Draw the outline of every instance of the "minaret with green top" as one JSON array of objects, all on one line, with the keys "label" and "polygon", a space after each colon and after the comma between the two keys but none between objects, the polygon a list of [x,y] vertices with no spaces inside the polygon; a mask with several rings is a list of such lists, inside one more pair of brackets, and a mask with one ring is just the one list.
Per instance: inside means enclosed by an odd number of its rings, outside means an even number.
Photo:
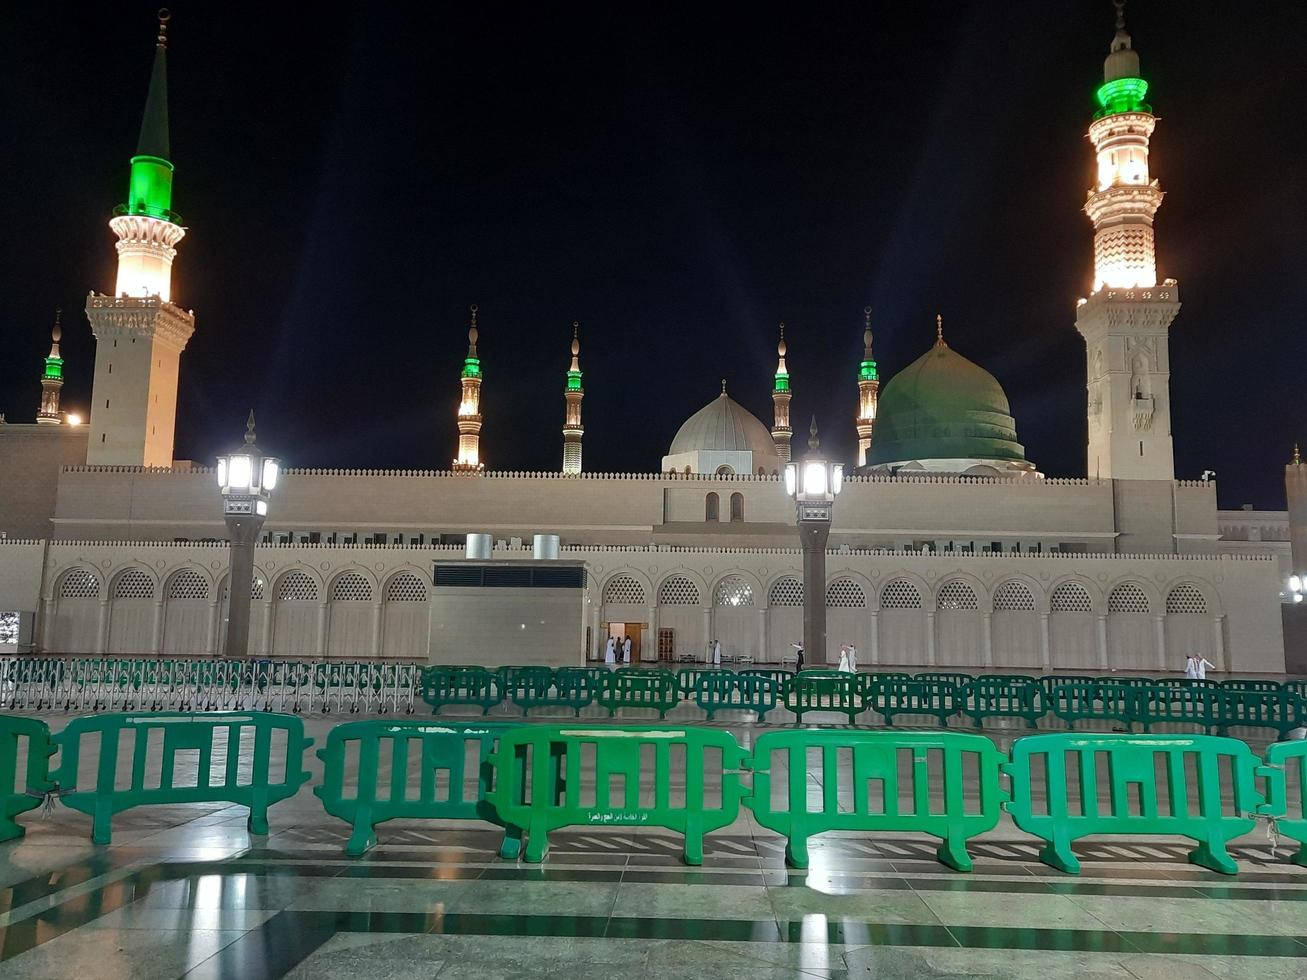
[{"label": "minaret with green top", "polygon": [[1116,29],[1096,96],[1097,110],[1087,132],[1096,154],[1096,179],[1083,208],[1095,227],[1092,290],[1078,305],[1075,326],[1087,344],[1087,475],[1091,478],[1162,481],[1175,479],[1169,391],[1169,327],[1180,307],[1178,284],[1174,279],[1158,280],[1153,219],[1165,195],[1149,169],[1150,138],[1158,122],[1145,100],[1149,88],[1140,71],[1140,58],[1125,27],[1124,0],[1116,0]]},{"label": "minaret with green top", "polygon": [[859,408],[856,423],[859,444],[858,455],[858,466],[866,466],[874,432],[877,408],[879,384],[877,365],[872,352],[871,308],[867,306],[864,310],[864,356],[859,366],[858,373]]},{"label": "minaret with green top", "polygon": [[458,411],[457,423],[459,434],[458,454],[453,463],[453,471],[468,473],[480,472],[485,469],[479,455],[479,436],[482,424],[482,416],[480,410],[480,393],[482,381],[482,368],[477,349],[479,334],[477,323],[478,306],[474,304],[470,307],[471,323],[468,333],[469,347],[461,374],[462,395]]},{"label": "minaret with green top", "polygon": [[565,394],[565,424],[563,430],[564,443],[563,452],[563,474],[568,475],[579,475],[582,471],[582,439],[583,433],[581,404],[584,394],[582,382],[582,372],[579,365],[579,322],[574,321],[571,348],[571,362],[567,375]]},{"label": "minaret with green top", "polygon": [[165,467],[172,466],[180,356],[194,331],[194,314],[173,304],[171,273],[177,245],[187,232],[171,209],[173,168],[169,138],[167,84],[167,31],[170,14],[160,9],[153,63],[136,152],[132,157],[126,202],[116,207],[108,224],[117,237],[118,271],[112,295],[90,293],[85,310],[97,342],[87,461],[94,465],[129,465]]},{"label": "minaret with green top", "polygon": [[61,309],[56,309],[54,325],[51,332],[52,344],[49,355],[45,358],[43,375],[41,380],[42,392],[39,410],[35,421],[39,424],[60,424],[60,394],[63,383],[63,359],[60,352],[59,343],[62,335],[61,322]]},{"label": "minaret with green top", "polygon": [[771,432],[776,449],[776,454],[781,464],[791,460],[791,448],[792,430],[790,424],[790,407],[791,395],[790,380],[786,360],[787,347],[784,335],[785,325],[783,321],[779,325],[778,364],[774,379],[772,397],[774,405],[774,421]]}]

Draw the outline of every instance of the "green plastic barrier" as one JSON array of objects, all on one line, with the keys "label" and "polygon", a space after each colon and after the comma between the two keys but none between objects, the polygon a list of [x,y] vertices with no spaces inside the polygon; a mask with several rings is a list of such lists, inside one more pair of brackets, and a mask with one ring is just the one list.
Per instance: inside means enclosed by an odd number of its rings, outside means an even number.
[{"label": "green plastic barrier", "polygon": [[621,708],[644,708],[658,710],[660,720],[665,717],[666,712],[676,707],[680,702],[676,676],[666,670],[616,670],[605,677],[597,698],[600,705],[608,710],[610,718]]},{"label": "green plastic barrier", "polygon": [[[722,730],[644,726],[615,726],[588,730],[532,725],[505,732],[490,760],[495,769],[495,785],[486,796],[507,825],[526,833],[525,861],[540,862],[547,852],[549,831],[568,826],[660,826],[685,835],[684,862],[702,864],[704,835],[735,822],[743,793],[738,773],[745,755],[730,734]],[[682,800],[673,800],[673,778],[679,789],[683,777],[672,770],[673,750],[684,757],[684,791]],[[705,790],[719,782],[718,799],[710,801]],[[521,764],[529,752],[529,765]],[[721,760],[710,760],[710,752]]]},{"label": "green plastic barrier", "polygon": [[1283,686],[1285,690],[1294,693],[1307,700],[1307,680],[1294,680],[1284,682]]},{"label": "green plastic barrier", "polygon": [[1102,682],[1102,678],[1094,675],[1081,674],[1041,675],[1038,681],[1047,694],[1051,694],[1054,687],[1070,683],[1094,684]]},{"label": "green plastic barrier", "polygon": [[[1001,767],[1011,778],[1011,802],[1004,804],[1018,828],[1048,842],[1039,855],[1044,864],[1075,875],[1081,867],[1070,846],[1076,839],[1101,834],[1186,836],[1199,844],[1188,856],[1191,862],[1228,875],[1239,869],[1226,850],[1227,842],[1250,831],[1256,823],[1251,814],[1267,811],[1265,802],[1256,789],[1256,778],[1272,779],[1279,772],[1262,765],[1246,744],[1237,740],[1203,735],[1089,735],[1058,733],[1023,737],[1013,744],[1011,762]],[[1233,801],[1220,782],[1223,761],[1233,776]],[[1079,803],[1075,807],[1068,781],[1077,777]],[[1224,815],[1223,802],[1232,802],[1234,815]],[[1106,755],[1106,771],[1100,771],[1098,759]],[[1036,786],[1036,769],[1045,776]],[[1198,807],[1190,807],[1191,796],[1197,799]],[[1035,795],[1047,799],[1036,804]]]},{"label": "green plastic barrier", "polygon": [[483,714],[503,700],[503,688],[501,679],[495,674],[483,668],[442,667],[428,668],[422,672],[422,698],[437,714],[441,708],[449,706],[480,706]]},{"label": "green plastic barrier", "polygon": [[[1267,811],[1278,818],[1278,828],[1280,833],[1300,843],[1300,849],[1290,858],[1293,863],[1307,867],[1307,739],[1274,743],[1266,749],[1265,757],[1268,765],[1281,768],[1284,772],[1269,782],[1270,788]],[[1291,812],[1287,786],[1287,773],[1294,771],[1299,792],[1296,813]]]},{"label": "green plastic barrier", "polygon": [[1219,689],[1202,687],[1153,686],[1135,689],[1133,699],[1132,720],[1140,724],[1143,732],[1150,732],[1152,724],[1165,723],[1191,723],[1202,727],[1208,735],[1215,730],[1224,735],[1220,714]]},{"label": "green plastic barrier", "polygon": [[[0,716],[0,842],[24,836],[26,830],[13,819],[20,814],[43,805],[44,795],[54,786],[48,775],[49,758],[56,750],[47,725],[36,719],[24,717]],[[19,785],[18,760],[20,739],[25,742],[25,764],[20,790]]]},{"label": "green plastic barrier", "polygon": [[781,683],[772,678],[758,675],[738,675],[724,671],[706,671],[699,674],[693,696],[695,703],[707,713],[707,718],[710,722],[718,710],[745,710],[755,712],[760,722],[776,706],[781,690]]},{"label": "green plastic barrier", "polygon": [[[436,819],[481,820],[504,826],[494,808],[485,800],[494,776],[489,761],[496,742],[512,724],[438,724],[416,721],[356,721],[333,726],[324,747],[316,753],[324,765],[323,782],[312,790],[328,813],[352,825],[352,833],[345,850],[351,856],[360,856],[377,843],[376,826],[391,819]],[[501,857],[515,860],[520,848],[520,832],[508,827],[499,850]],[[468,756],[476,757],[475,788],[469,791]],[[345,771],[352,754],[354,771]],[[382,758],[390,771],[382,773]]]},{"label": "green plastic barrier", "polygon": [[895,716],[900,714],[913,715],[930,715],[937,718],[941,726],[947,725],[947,718],[958,713],[963,703],[956,685],[946,680],[901,679],[879,675],[871,681],[868,706],[884,716],[888,725],[893,725]]},{"label": "green plastic barrier", "polygon": [[[598,692],[601,681],[586,668],[562,668],[555,672],[549,670],[550,678],[540,674],[520,676],[509,690],[509,699],[527,714],[535,707],[570,707],[579,715],[580,710],[592,703]],[[600,675],[607,673],[599,670]]]},{"label": "green plastic barrier", "polygon": [[851,725],[857,716],[867,707],[860,675],[830,670],[804,670],[785,681],[782,690],[783,705],[801,722],[804,714],[813,711],[826,711],[846,714]]},{"label": "green plastic barrier", "polygon": [[1072,727],[1079,721],[1106,722],[1117,722],[1129,728],[1134,719],[1134,689],[1124,685],[1094,681],[1074,680],[1046,687],[1046,705],[1051,713]]},{"label": "green plastic barrier", "polygon": [[1146,688],[1159,686],[1155,678],[1133,675],[1122,675],[1114,673],[1100,679],[1100,680],[1131,688]]},{"label": "green plastic barrier", "polygon": [[[59,768],[53,775],[63,804],[93,817],[93,843],[110,844],[112,814],[141,805],[222,801],[250,808],[247,827],[252,834],[267,834],[267,808],[294,795],[310,777],[303,765],[303,753],[313,740],[304,737],[302,720],[297,716],[255,712],[223,712],[200,715],[170,713],[142,715],[119,713],[75,718],[53,740],[61,751]],[[79,768],[83,739],[99,737],[99,750],[93,789],[79,789]],[[132,733],[130,785],[119,789],[118,765],[123,734]],[[273,734],[284,733],[284,758],[277,761],[285,776],[277,783],[271,781]],[[151,737],[161,735],[162,757],[157,775],[146,753]],[[194,785],[190,785],[192,774],[186,761],[178,772],[178,754],[194,751]]]},{"label": "green plastic barrier", "polygon": [[1157,678],[1151,686],[1176,688],[1193,687],[1219,688],[1220,684],[1216,680],[1181,677]]},{"label": "green plastic barrier", "polygon": [[1307,722],[1307,711],[1304,707],[1304,698],[1283,688],[1279,690],[1258,691],[1252,690],[1219,690],[1214,693],[1218,706],[1219,721],[1222,731],[1235,726],[1274,729],[1279,738],[1285,738],[1289,732]]},{"label": "green plastic barrier", "polygon": [[1220,689],[1230,691],[1246,691],[1275,693],[1286,689],[1285,684],[1277,681],[1262,679],[1243,679],[1235,678],[1218,682]]},{"label": "green plastic barrier", "polygon": [[[769,731],[758,738],[750,765],[754,771],[752,795],[744,801],[761,825],[787,837],[786,862],[799,868],[808,867],[808,838],[827,831],[925,832],[943,840],[937,852],[940,861],[959,871],[971,871],[972,864],[966,848],[967,839],[994,828],[999,821],[1004,797],[998,782],[1000,761],[1007,759],[988,738],[977,734],[908,732],[816,730]],[[770,765],[776,751],[785,752],[788,790],[784,807],[774,808]],[[808,750],[818,748],[821,756],[821,808],[814,812],[808,784]],[[965,762],[973,762],[980,785],[967,784]],[[841,750],[851,753],[851,769],[840,761]],[[900,756],[909,755],[909,769],[901,771]],[[969,802],[967,796],[977,789],[979,796]]]},{"label": "green plastic barrier", "polygon": [[955,672],[943,672],[930,671],[917,673],[911,678],[920,681],[947,681],[960,689],[977,677],[969,673]]},{"label": "green plastic barrier", "polygon": [[795,671],[784,668],[747,668],[738,671],[738,676],[751,676],[766,677],[777,681],[778,685],[783,685],[787,680],[795,675]]},{"label": "green plastic barrier", "polygon": [[734,677],[734,672],[726,668],[710,666],[682,667],[676,671],[677,682],[679,692],[683,698],[690,698],[695,694],[697,681],[701,676],[715,673],[728,675]]},{"label": "green plastic barrier", "polygon": [[986,675],[977,677],[957,692],[961,713],[971,718],[975,727],[981,727],[985,718],[1004,717],[1024,719],[1030,728],[1036,727],[1036,722],[1047,711],[1043,687],[1033,678],[1014,675]]},{"label": "green plastic barrier", "polygon": [[548,666],[513,666],[500,666],[495,672],[501,681],[501,691],[504,698],[521,707],[525,704],[524,711],[529,711],[529,706],[533,706],[551,703],[554,678],[554,671]]}]

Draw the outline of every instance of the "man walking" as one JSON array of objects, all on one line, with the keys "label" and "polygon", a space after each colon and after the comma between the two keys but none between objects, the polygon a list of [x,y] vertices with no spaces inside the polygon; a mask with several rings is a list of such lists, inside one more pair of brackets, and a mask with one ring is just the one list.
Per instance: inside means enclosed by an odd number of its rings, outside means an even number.
[{"label": "man walking", "polygon": [[623,664],[628,666],[631,662],[632,644],[631,638],[629,635],[624,638],[622,646],[623,650]]}]

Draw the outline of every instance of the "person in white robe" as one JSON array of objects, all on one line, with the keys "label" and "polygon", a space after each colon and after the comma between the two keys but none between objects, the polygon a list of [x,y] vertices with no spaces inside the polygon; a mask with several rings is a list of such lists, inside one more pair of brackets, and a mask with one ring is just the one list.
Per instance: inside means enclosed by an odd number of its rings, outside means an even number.
[{"label": "person in white robe", "polygon": [[856,656],[856,646],[853,644],[848,644],[848,659],[850,672],[855,673],[858,671]]},{"label": "person in white robe", "polygon": [[841,647],[839,663],[837,669],[839,672],[846,673],[850,672],[849,660],[847,647]]},{"label": "person in white robe", "polygon": [[714,666],[720,667],[721,663],[721,645],[719,640],[713,640],[712,662]]},{"label": "person in white robe", "polygon": [[604,659],[605,665],[611,668],[616,667],[616,645],[614,637],[609,637],[606,643]]},{"label": "person in white robe", "polygon": [[632,644],[632,639],[628,635],[623,641],[622,647],[623,649],[623,664],[628,666],[631,662]]}]

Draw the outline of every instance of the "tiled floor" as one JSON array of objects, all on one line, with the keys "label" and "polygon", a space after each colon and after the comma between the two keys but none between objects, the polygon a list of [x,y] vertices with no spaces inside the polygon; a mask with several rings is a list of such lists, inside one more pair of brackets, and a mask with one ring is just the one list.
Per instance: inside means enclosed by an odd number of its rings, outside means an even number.
[{"label": "tiled floor", "polygon": [[[116,817],[113,847],[90,846],[88,817],[62,808],[22,816],[27,838],[0,846],[0,977],[7,978],[336,978],[544,978],[612,980],[613,976],[769,980],[782,977],[957,978],[1281,978],[1307,978],[1307,869],[1288,864],[1286,847],[1273,856],[1264,836],[1250,836],[1232,848],[1243,869],[1233,880],[1186,864],[1184,841],[1104,839],[1077,844],[1085,872],[1069,878],[1037,862],[1037,843],[1006,823],[973,845],[974,873],[956,874],[934,861],[934,843],[921,836],[831,836],[813,841],[808,872],[785,869],[782,842],[744,814],[734,825],[707,838],[703,867],[691,870],[680,862],[680,840],[670,834],[618,828],[556,832],[543,867],[498,860],[499,832],[487,825],[396,822],[379,827],[380,845],[361,860],[345,858],[346,825],[327,816],[307,789],[271,810],[269,837],[250,837],[242,808],[212,805],[141,809]],[[313,720],[309,732],[320,739],[331,721]]]}]

